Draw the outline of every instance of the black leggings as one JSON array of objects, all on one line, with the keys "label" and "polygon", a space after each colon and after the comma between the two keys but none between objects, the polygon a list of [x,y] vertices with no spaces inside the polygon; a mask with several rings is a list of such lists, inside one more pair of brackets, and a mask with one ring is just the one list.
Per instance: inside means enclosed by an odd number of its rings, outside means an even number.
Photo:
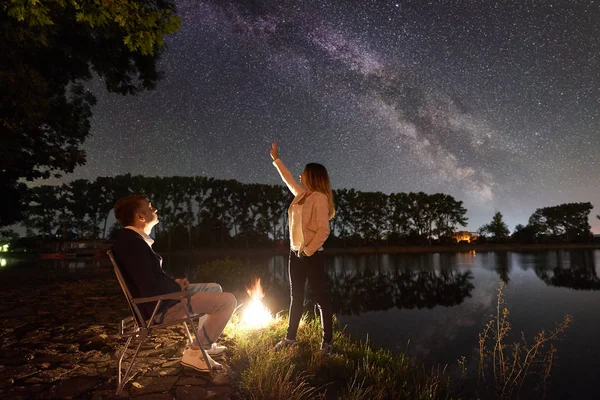
[{"label": "black leggings", "polygon": [[305,283],[307,279],[312,291],[313,300],[317,305],[319,309],[322,329],[322,339],[323,343],[331,343],[332,339],[332,307],[330,298],[326,290],[325,258],[322,252],[317,252],[310,257],[298,258],[295,253],[290,252],[289,261],[290,292],[291,298],[289,314],[289,323],[287,331],[286,338],[291,340],[295,340],[299,324],[303,311],[305,292]]}]

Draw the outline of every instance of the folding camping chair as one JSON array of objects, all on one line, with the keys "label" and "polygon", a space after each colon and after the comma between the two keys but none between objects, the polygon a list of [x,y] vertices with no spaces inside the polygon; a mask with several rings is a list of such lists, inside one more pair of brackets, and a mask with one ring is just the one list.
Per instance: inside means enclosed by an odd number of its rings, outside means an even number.
[{"label": "folding camping chair", "polygon": [[[118,364],[118,378],[116,395],[119,395],[127,381],[131,370],[140,349],[142,345],[150,334],[155,330],[178,324],[183,324],[187,333],[189,339],[192,343],[193,338],[188,327],[187,322],[191,324],[197,343],[201,343],[196,325],[194,324],[194,320],[203,316],[203,314],[190,313],[185,300],[188,296],[187,292],[177,292],[157,296],[142,298],[133,298],[129,289],[114,258],[112,251],[108,250],[107,252],[112,264],[119,283],[128,302],[132,314],[133,315],[121,321],[119,333],[121,337],[128,337]],[[184,305],[183,309],[186,311],[186,317],[179,320],[166,323],[155,323],[154,318],[163,300],[180,300]],[[131,342],[134,337],[139,339],[139,343],[130,361],[125,374],[122,374],[122,363],[128,348]],[[148,321],[144,320],[138,306],[140,303],[157,302],[151,317]],[[210,365],[206,351],[201,345],[200,347],[204,359],[209,367]],[[212,371],[208,371],[211,379],[215,377]]]}]

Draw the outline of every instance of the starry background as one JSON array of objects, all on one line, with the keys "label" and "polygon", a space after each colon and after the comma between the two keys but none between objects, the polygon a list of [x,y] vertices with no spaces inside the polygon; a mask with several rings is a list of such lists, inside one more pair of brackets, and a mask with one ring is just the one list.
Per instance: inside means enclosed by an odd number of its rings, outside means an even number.
[{"label": "starry background", "polygon": [[159,65],[165,76],[154,91],[130,98],[107,93],[99,80],[89,83],[98,98],[92,123],[92,135],[84,145],[89,161],[65,180],[131,173],[152,176],[199,175],[257,183],[280,183],[268,153],[271,141],[278,141],[281,157],[296,175],[307,162],[321,162],[328,168],[334,188],[355,188],[362,191],[447,193],[464,202],[468,212],[470,231],[490,221],[495,210],[502,211],[511,231],[517,223],[525,224],[535,208],[570,202],[589,201],[597,205],[590,217],[593,232],[600,229],[600,156],[600,2],[527,0],[492,2],[477,0],[431,1],[390,1],[296,0],[230,2],[189,0],[176,2],[183,28],[167,38],[167,46]]}]

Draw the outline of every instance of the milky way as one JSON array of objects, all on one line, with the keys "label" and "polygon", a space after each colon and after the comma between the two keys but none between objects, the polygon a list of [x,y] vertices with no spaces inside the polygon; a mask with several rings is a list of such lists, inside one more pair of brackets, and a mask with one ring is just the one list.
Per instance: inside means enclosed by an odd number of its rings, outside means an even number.
[{"label": "milky way", "polygon": [[[364,191],[449,193],[466,203],[471,231],[490,221],[494,210],[502,211],[511,229],[518,223],[525,223],[535,208],[567,202],[590,201],[600,206],[600,55],[600,2],[521,1],[494,3],[475,1],[442,1],[425,4],[421,1],[290,1],[232,2],[192,0],[177,2],[183,29],[167,39],[167,48],[159,64],[165,75],[155,91],[131,98],[104,93],[100,81],[89,84],[100,100],[94,111],[92,137],[85,143],[89,162],[70,177],[90,178],[127,173],[151,175],[203,175],[249,182],[278,183],[267,152],[271,141],[279,141],[282,159],[298,174],[306,162],[317,161],[327,165],[335,188],[352,187]],[[597,232],[600,226],[595,217],[591,222]]]}]

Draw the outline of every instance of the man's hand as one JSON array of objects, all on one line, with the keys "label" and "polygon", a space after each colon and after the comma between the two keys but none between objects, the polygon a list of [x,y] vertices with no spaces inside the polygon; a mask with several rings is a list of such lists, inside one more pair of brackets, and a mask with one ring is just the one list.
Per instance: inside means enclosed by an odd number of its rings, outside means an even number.
[{"label": "man's hand", "polygon": [[187,278],[178,278],[174,281],[180,285],[182,291],[187,291],[187,290],[189,286],[189,282]]}]

